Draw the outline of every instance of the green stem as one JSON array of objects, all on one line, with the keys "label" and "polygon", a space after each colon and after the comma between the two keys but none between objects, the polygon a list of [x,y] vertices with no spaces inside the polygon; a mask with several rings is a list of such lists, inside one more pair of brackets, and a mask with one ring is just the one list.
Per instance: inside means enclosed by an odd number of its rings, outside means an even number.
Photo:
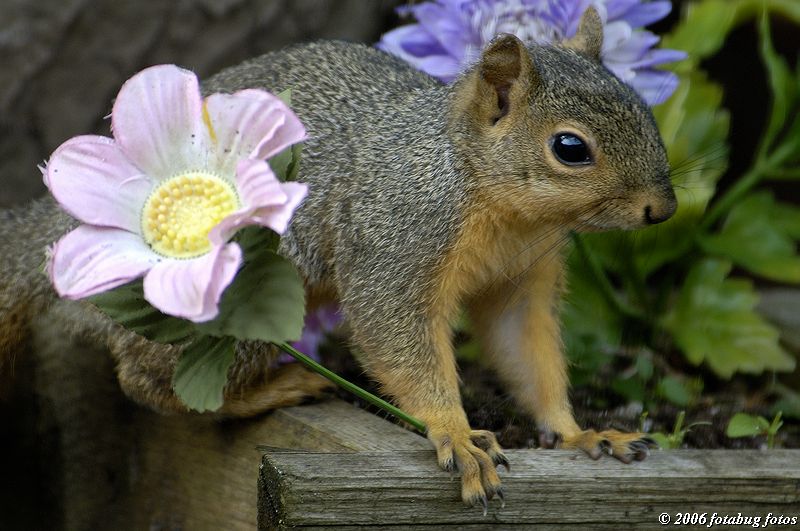
[{"label": "green stem", "polygon": [[775,446],[775,439],[778,432],[783,423],[781,420],[782,415],[782,411],[778,411],[772,421],[767,431],[767,442],[768,448],[773,449]]},{"label": "green stem", "polygon": [[609,280],[596,257],[589,249],[584,240],[579,234],[572,232],[571,236],[576,248],[586,262],[592,274],[597,282],[601,292],[609,303],[620,313],[623,315],[637,319],[641,319],[639,312],[621,299]]},{"label": "green stem", "polygon": [[709,230],[719,218],[729,210],[740,198],[754,187],[760,180],[763,174],[757,165],[736,181],[736,182],[719,200],[714,203],[700,224],[700,231],[703,232]]},{"label": "green stem", "polygon": [[766,175],[766,178],[774,180],[789,180],[800,179],[800,168],[796,169],[783,169],[775,170]]},{"label": "green stem", "polygon": [[286,343],[280,343],[276,345],[282,350],[315,372],[330,380],[344,389],[352,393],[366,401],[380,408],[412,426],[421,433],[426,434],[426,427],[424,423],[418,419],[405,413],[400,409],[339,376],[304,354],[295,349],[290,345]]}]

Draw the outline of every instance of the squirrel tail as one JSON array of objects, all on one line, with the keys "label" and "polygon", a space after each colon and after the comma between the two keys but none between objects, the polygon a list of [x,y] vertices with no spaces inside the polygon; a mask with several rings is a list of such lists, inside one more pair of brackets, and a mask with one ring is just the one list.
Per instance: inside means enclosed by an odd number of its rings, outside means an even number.
[{"label": "squirrel tail", "polygon": [[55,296],[45,271],[46,251],[58,238],[70,229],[74,222],[48,197],[34,201],[26,205],[0,210],[0,377],[12,371],[16,355],[23,350],[30,334],[32,318],[44,311]]}]

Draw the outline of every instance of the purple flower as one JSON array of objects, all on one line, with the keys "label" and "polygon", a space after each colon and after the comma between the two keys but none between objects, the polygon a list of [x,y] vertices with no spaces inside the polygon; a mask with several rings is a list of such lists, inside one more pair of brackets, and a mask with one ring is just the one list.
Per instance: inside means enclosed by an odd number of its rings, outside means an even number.
[{"label": "purple flower", "polygon": [[50,192],[66,211],[83,223],[54,245],[48,266],[53,285],[61,297],[79,299],[114,288],[143,276],[145,299],[164,313],[200,322],[215,318],[221,294],[236,275],[243,255],[239,246],[228,240],[241,226],[262,225],[281,233],[286,230],[291,215],[307,193],[306,184],[279,182],[265,160],[305,137],[305,130],[295,114],[278,98],[262,90],[245,90],[232,94],[214,94],[202,100],[196,75],[169,64],[145,69],[126,82],[118,94],[112,112],[113,139],[101,136],[82,136],[70,139],[55,150],[43,172]]},{"label": "purple flower", "polygon": [[477,61],[484,46],[500,33],[512,33],[525,42],[552,43],[572,37],[576,32],[581,15],[591,5],[595,6],[604,24],[604,41],[601,56],[604,63],[615,75],[632,86],[648,104],[654,105],[665,101],[677,87],[678,80],[675,74],[654,68],[658,65],[683,59],[687,54],[676,50],[653,49],[660,37],[640,28],[664,18],[671,10],[671,1],[611,0],[435,0],[400,8],[399,13],[413,15],[419,23],[402,26],[383,35],[378,47],[403,59],[423,71],[445,82],[451,82],[466,68]]},{"label": "purple flower", "polygon": [[[337,304],[329,304],[318,307],[313,311],[306,314],[302,336],[299,341],[292,343],[292,346],[299,351],[320,362],[318,349],[324,340],[326,335],[337,327],[342,322],[343,317]],[[279,359],[279,363],[287,363],[295,361],[289,354],[283,354]]]}]

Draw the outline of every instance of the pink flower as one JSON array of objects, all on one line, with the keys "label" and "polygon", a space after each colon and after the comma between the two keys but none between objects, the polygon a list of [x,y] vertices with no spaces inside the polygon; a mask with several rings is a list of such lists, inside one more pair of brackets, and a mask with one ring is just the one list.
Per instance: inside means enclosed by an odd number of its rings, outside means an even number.
[{"label": "pink flower", "polygon": [[112,110],[113,139],[100,136],[81,136],[68,140],[53,153],[44,171],[45,182],[55,198],[68,213],[83,223],[55,244],[48,268],[55,290],[64,298],[79,299],[112,289],[144,275],[144,298],[162,312],[200,322],[215,318],[221,294],[234,278],[243,258],[239,245],[228,241],[239,228],[249,225],[263,225],[283,234],[293,213],[308,192],[305,184],[278,181],[266,160],[305,137],[305,130],[297,117],[279,98],[261,90],[245,90],[232,94],[214,94],[203,100],[195,74],[172,65],[158,65],[142,71],[123,84]]}]

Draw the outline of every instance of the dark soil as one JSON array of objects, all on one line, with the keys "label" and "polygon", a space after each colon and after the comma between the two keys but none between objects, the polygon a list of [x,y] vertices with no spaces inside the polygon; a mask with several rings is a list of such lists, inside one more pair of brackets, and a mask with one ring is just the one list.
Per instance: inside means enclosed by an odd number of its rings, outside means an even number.
[{"label": "dark soil", "polygon": [[[684,426],[699,423],[691,428],[685,436],[682,447],[699,449],[742,448],[766,448],[765,437],[731,438],[724,435],[728,422],[733,415],[739,412],[762,415],[771,420],[770,405],[762,392],[753,389],[751,382],[735,379],[704,392],[697,402],[687,407],[678,407],[664,400],[648,404],[646,420],[642,423],[641,416],[644,408],[639,404],[625,402],[609,390],[582,387],[571,389],[571,397],[576,419],[581,426],[598,430],[611,428],[620,430],[671,433],[680,411],[686,411]],[[460,361],[463,403],[472,427],[494,431],[503,448],[531,448],[537,446],[537,433],[534,421],[518,408],[513,398],[506,393],[502,385],[491,370],[476,362]],[[368,379],[346,349],[335,345],[322,349],[323,363],[341,376],[378,395],[376,385]],[[800,423],[787,418],[776,439],[776,446],[784,448],[800,448]],[[346,401],[357,404],[381,416],[389,418],[388,414],[362,401],[344,390],[339,389],[336,394]]]}]

